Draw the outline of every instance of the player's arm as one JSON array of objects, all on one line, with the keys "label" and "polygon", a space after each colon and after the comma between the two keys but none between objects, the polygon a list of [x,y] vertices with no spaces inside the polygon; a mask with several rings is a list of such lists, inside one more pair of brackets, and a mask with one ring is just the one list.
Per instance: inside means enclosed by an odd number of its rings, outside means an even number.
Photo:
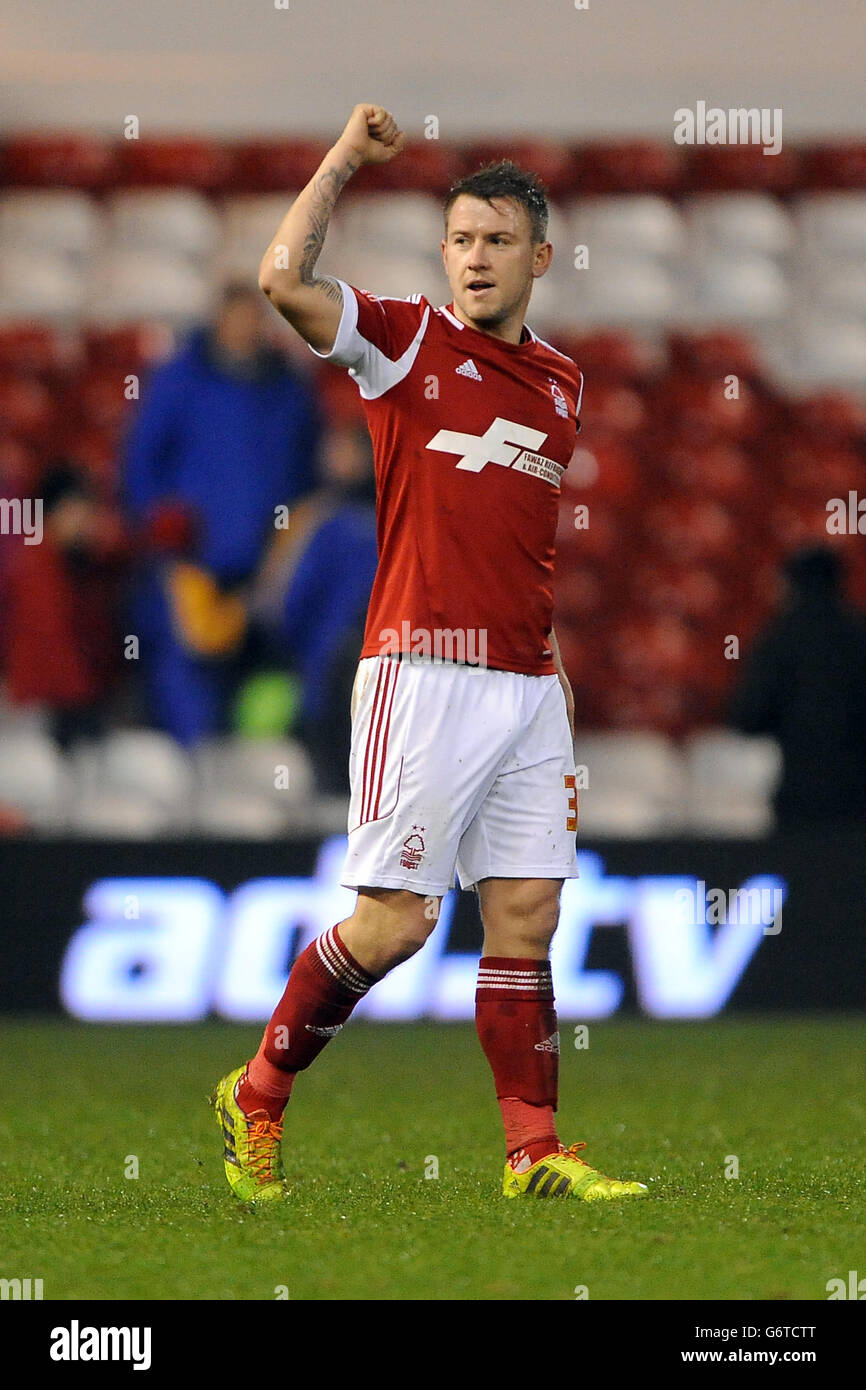
[{"label": "player's arm", "polygon": [[349,178],[365,163],[387,163],[402,150],[405,138],[391,114],[378,105],[362,104],[355,107],[345,129],[287,213],[261,262],[258,284],[274,306],[315,350],[326,354],[333,348],[342,314],[342,292],[334,279],[317,275],[315,269],[338,196]]},{"label": "player's arm", "polygon": [[551,628],[548,638],[557,672],[565,694],[566,704],[572,738],[575,734],[575,706],[572,688],[563,666],[559,647],[554,628]]}]

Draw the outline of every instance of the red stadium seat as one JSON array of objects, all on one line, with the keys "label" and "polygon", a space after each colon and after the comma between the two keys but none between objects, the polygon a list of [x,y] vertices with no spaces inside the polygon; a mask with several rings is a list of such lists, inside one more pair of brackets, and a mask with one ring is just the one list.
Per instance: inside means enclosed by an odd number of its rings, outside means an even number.
[{"label": "red stadium seat", "polygon": [[554,140],[510,140],[501,138],[474,142],[464,147],[461,153],[461,174],[471,174],[484,165],[507,157],[539,177],[553,199],[570,196],[578,191],[574,153],[568,145]]},{"label": "red stadium seat", "polygon": [[670,142],[645,140],[624,140],[588,143],[577,147],[575,154],[575,181],[573,191],[579,195],[625,193],[650,193],[673,194],[679,190],[682,174],[682,162],[680,150]]},{"label": "red stadium seat", "polygon": [[591,391],[594,384],[604,380],[636,383],[656,374],[665,364],[665,354],[658,344],[624,331],[599,330],[579,335],[557,334],[552,337],[553,345],[573,359],[585,374]]},{"label": "red stadium seat", "polygon": [[82,420],[85,424],[110,433],[120,430],[130,418],[130,413],[136,409],[136,400],[127,399],[125,378],[129,375],[129,367],[115,365],[91,369],[76,383],[74,394]]},{"label": "red stadium seat", "polygon": [[691,191],[726,190],[750,190],[771,192],[782,195],[789,194],[803,185],[804,165],[800,153],[786,144],[777,155],[765,155],[760,144],[737,144],[724,146],[688,146],[686,180]]},{"label": "red stadium seat", "polygon": [[842,442],[866,441],[866,400],[842,392],[826,391],[817,393],[791,403],[790,412],[794,430],[802,436],[816,436],[826,441]]},{"label": "red stadium seat", "polygon": [[38,446],[50,440],[55,425],[56,409],[52,394],[43,382],[36,377],[11,375],[0,378],[0,420],[3,424],[4,432],[16,439]]},{"label": "red stadium seat", "polygon": [[201,137],[165,136],[119,141],[117,183],[129,186],[164,186],[181,185],[205,191],[218,191],[231,184],[235,157],[233,148],[216,140]]},{"label": "red stadium seat", "polygon": [[42,457],[38,449],[19,440],[8,436],[0,438],[0,494],[6,498],[32,496],[42,470]]},{"label": "red stadium seat", "polygon": [[150,323],[142,323],[115,327],[87,326],[84,331],[85,352],[90,366],[97,368],[121,365],[131,371],[167,357],[174,347],[175,337],[168,326]]},{"label": "red stadium seat", "polygon": [[603,437],[590,443],[579,440],[563,480],[563,504],[593,503],[597,499],[607,499],[628,504],[637,502],[644,487],[641,465],[633,449],[625,441]]},{"label": "red stadium seat", "polygon": [[580,443],[610,436],[628,435],[633,436],[644,428],[648,421],[648,412],[644,401],[640,394],[627,384],[613,381],[596,381],[587,394],[581,412],[582,429]]},{"label": "red stadium seat", "polygon": [[346,187],[346,192],[406,191],[423,192],[442,199],[452,184],[458,179],[463,171],[461,153],[457,147],[437,140],[422,140],[408,141],[400,157],[385,165],[362,167]]},{"label": "red stadium seat", "polygon": [[92,191],[107,187],[112,181],[116,166],[115,147],[99,137],[85,134],[20,133],[11,137],[4,142],[0,156],[0,167],[3,182],[10,185],[75,188]]},{"label": "red stadium seat", "polygon": [[808,184],[811,188],[824,190],[833,189],[866,189],[866,140],[853,140],[818,144],[807,152],[806,160]]},{"label": "red stadium seat", "polygon": [[673,442],[658,459],[665,482],[670,489],[710,497],[730,507],[738,507],[750,496],[762,495],[768,484],[761,471],[743,450],[726,441],[690,444]]},{"label": "red stadium seat", "polygon": [[653,391],[650,403],[654,422],[659,430],[684,439],[705,440],[720,438],[741,441],[756,437],[766,425],[768,408],[760,397],[742,379],[737,383],[737,396],[731,395],[723,375],[710,378],[691,378],[673,372]]},{"label": "red stadium seat", "polygon": [[328,151],[329,142],[321,140],[295,140],[276,137],[242,141],[235,149],[232,193],[262,193],[277,192],[296,193],[307,183]]},{"label": "red stadium seat", "polygon": [[0,373],[7,374],[17,372],[46,374],[66,371],[77,363],[82,348],[77,333],[57,329],[49,325],[26,322],[0,325]]},{"label": "red stadium seat", "polygon": [[684,373],[716,377],[733,373],[751,380],[761,375],[761,369],[757,349],[753,341],[747,334],[733,330],[716,330],[709,332],[676,332],[668,336],[672,364],[675,369]]}]

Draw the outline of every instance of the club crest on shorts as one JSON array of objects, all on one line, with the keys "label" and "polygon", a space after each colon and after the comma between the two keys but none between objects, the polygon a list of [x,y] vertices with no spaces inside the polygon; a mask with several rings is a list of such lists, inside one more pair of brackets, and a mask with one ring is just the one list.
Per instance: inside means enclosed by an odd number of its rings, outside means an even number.
[{"label": "club crest on shorts", "polygon": [[416,871],[426,850],[425,842],[421,833],[426,827],[413,825],[411,834],[404,840],[400,860],[400,867]]}]

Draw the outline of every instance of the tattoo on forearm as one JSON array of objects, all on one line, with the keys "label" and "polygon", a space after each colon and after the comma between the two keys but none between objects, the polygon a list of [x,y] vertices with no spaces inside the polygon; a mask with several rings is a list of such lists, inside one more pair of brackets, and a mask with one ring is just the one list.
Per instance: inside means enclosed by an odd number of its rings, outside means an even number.
[{"label": "tattoo on forearm", "polygon": [[303,245],[299,267],[299,275],[303,284],[317,287],[329,298],[335,302],[341,302],[342,293],[338,284],[332,278],[315,275],[315,266],[323,246],[330,218],[340,191],[357,168],[357,164],[350,161],[341,168],[330,168],[317,177],[314,186],[314,196],[309,215],[309,229]]}]

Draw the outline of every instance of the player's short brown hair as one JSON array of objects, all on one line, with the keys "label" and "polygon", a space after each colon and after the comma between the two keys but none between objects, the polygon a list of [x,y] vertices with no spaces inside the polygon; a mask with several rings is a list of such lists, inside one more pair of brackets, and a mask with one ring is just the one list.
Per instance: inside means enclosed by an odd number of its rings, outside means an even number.
[{"label": "player's short brown hair", "polygon": [[548,206],[545,187],[535,175],[522,169],[510,160],[504,159],[484,166],[453,184],[448,193],[444,207],[444,215],[446,230],[450,212],[456,199],[464,194],[482,199],[490,203],[493,198],[500,197],[512,198],[526,209],[530,222],[533,242],[542,242],[547,238]]}]

